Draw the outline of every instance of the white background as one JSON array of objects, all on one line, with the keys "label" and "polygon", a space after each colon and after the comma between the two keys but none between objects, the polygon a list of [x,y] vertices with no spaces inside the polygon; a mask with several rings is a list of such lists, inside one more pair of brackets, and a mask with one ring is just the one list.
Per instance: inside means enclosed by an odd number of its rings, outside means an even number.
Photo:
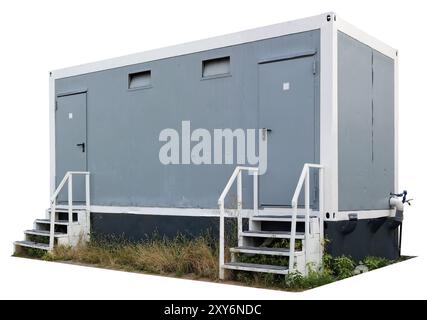
[{"label": "white background", "polygon": [[[0,8],[0,165],[1,240],[0,245],[0,298],[136,298],[140,299],[181,298],[205,299],[232,298],[298,299],[305,298],[426,298],[426,199],[426,120],[427,50],[426,39],[427,23],[422,1],[303,1],[183,1],[80,1],[15,1],[1,1]],[[49,152],[48,71],[55,69],[262,26],[319,14],[328,11],[335,11],[344,19],[399,50],[400,64],[400,92],[399,143],[400,189],[407,188],[416,201],[406,210],[403,234],[403,254],[420,256],[409,261],[299,294],[120,272],[23,259],[11,258],[13,240],[23,239],[23,229],[30,228],[35,217],[44,217],[44,209],[48,206],[49,186]]]}]

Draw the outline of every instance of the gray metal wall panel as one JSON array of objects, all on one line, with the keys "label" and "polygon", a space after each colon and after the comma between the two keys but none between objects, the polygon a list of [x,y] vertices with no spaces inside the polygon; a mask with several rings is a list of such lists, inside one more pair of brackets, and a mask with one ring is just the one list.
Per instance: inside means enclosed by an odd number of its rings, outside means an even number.
[{"label": "gray metal wall panel", "polygon": [[[307,32],[191,54],[56,80],[56,93],[83,88],[88,89],[87,98],[87,143],[88,169],[92,174],[92,203],[98,205],[161,206],[216,208],[219,195],[236,165],[162,165],[158,158],[159,149],[164,144],[158,141],[159,132],[165,128],[174,128],[180,131],[181,120],[191,120],[192,129],[203,128],[211,130],[215,128],[258,128],[258,62],[263,59],[283,56],[313,50],[320,52],[320,41],[319,30]],[[202,79],[202,60],[231,56],[231,76],[212,79]],[[152,89],[128,90],[128,73],[151,69]],[[252,186],[250,178],[244,176],[244,188],[243,193],[245,205],[250,206],[252,199]],[[290,151],[300,146],[296,139],[294,144],[286,147]],[[232,202],[235,195],[234,187],[228,200]],[[319,99],[315,98],[317,110]],[[316,129],[319,120],[317,116]]]},{"label": "gray metal wall panel", "polygon": [[376,51],[356,40],[340,32],[338,36],[338,91],[339,171],[338,175],[339,183],[339,210],[343,211],[352,210],[363,210],[388,209],[387,201],[389,192],[393,191],[394,171],[394,139],[393,130],[394,113],[393,64],[381,58]]},{"label": "gray metal wall panel", "polygon": [[372,196],[375,202],[373,205],[376,208],[389,208],[389,193],[394,191],[395,166],[394,161],[394,153],[395,149],[394,144],[395,139],[394,132],[394,122],[395,118],[394,109],[394,61],[391,59],[374,50],[373,53],[373,162],[372,181],[373,185],[372,192]]}]

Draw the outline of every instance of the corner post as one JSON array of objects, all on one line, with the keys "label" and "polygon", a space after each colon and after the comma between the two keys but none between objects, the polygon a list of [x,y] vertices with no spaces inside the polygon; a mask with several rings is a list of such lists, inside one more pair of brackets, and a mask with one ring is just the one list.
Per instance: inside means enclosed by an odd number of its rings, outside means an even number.
[{"label": "corner post", "polygon": [[319,214],[324,216],[328,211],[331,217],[338,213],[338,110],[338,66],[337,31],[337,24],[336,20],[338,19],[334,13],[329,13],[329,21],[326,16],[320,28],[321,40],[321,52],[320,57],[321,65],[320,84],[321,82],[320,95],[320,164],[324,166],[323,193],[323,207]]}]

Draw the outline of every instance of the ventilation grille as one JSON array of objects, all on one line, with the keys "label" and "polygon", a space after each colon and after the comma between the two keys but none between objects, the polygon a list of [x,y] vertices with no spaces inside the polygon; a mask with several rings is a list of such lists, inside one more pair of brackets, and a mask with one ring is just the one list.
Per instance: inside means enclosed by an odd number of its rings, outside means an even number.
[{"label": "ventilation grille", "polygon": [[144,71],[136,73],[129,74],[129,78],[128,87],[130,89],[151,87],[151,72],[149,69],[148,71]]}]

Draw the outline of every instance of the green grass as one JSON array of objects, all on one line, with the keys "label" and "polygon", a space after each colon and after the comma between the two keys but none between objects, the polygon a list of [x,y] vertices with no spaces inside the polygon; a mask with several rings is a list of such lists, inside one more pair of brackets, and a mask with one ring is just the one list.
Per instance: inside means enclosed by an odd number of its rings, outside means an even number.
[{"label": "green grass", "polygon": [[12,255],[16,257],[21,257],[39,259],[44,259],[46,255],[46,250],[39,249],[35,248],[31,248],[27,247],[29,248],[23,248],[18,252],[16,252]]},{"label": "green grass", "polygon": [[52,253],[47,254],[44,259],[52,261],[71,261],[81,263],[122,270],[160,274],[191,275],[197,278],[207,278],[216,280],[218,273],[218,257],[216,253],[216,249],[211,247],[209,239],[205,237],[200,237],[190,241],[182,237],[178,237],[172,240],[162,239],[156,239],[139,243],[133,243],[122,241],[115,241],[111,242],[107,241],[99,240],[92,241],[86,244],[81,244],[73,248],[68,246],[57,246]]},{"label": "green grass", "polygon": [[[26,250],[27,256],[50,261],[66,261],[125,271],[140,272],[214,281],[218,281],[218,250],[215,242],[211,237],[203,236],[190,240],[180,236],[170,240],[154,236],[149,240],[138,243],[131,243],[121,239],[115,239],[93,240],[88,243],[82,243],[73,248],[69,246],[57,246],[51,254],[41,250],[31,249]],[[322,268],[318,270],[311,269],[306,277],[297,272],[285,276],[281,275],[238,271],[233,272],[227,271],[228,279],[250,286],[297,291],[313,288],[353,276],[355,267],[359,264],[363,264],[370,270],[380,268],[395,262],[380,257],[367,257],[357,264],[351,257],[345,256],[335,257],[325,254],[323,258]],[[288,257],[261,255],[246,255],[238,254],[239,261],[251,263],[279,265],[288,266]],[[277,247],[288,247],[288,241],[277,240],[271,243],[270,246]],[[226,261],[230,260],[229,250],[226,249]]]},{"label": "green grass", "polygon": [[372,270],[384,267],[392,263],[393,262],[384,258],[379,257],[367,256],[362,262],[363,264],[367,266],[369,270]]},{"label": "green grass", "polygon": [[27,240],[34,242],[39,243],[49,244],[49,237],[37,235],[27,235]]},{"label": "green grass", "polygon": [[[323,264],[321,270],[314,270],[310,268],[308,275],[304,277],[300,272],[295,272],[286,276],[282,275],[277,275],[246,272],[236,272],[234,276],[236,280],[251,286],[276,288],[277,289],[294,290],[298,291],[313,288],[352,276],[356,264],[348,257],[343,256],[334,258],[327,254],[325,254]],[[247,256],[241,261],[252,263],[261,263],[277,265],[287,265],[287,257],[270,257],[254,255],[255,256]]]}]

